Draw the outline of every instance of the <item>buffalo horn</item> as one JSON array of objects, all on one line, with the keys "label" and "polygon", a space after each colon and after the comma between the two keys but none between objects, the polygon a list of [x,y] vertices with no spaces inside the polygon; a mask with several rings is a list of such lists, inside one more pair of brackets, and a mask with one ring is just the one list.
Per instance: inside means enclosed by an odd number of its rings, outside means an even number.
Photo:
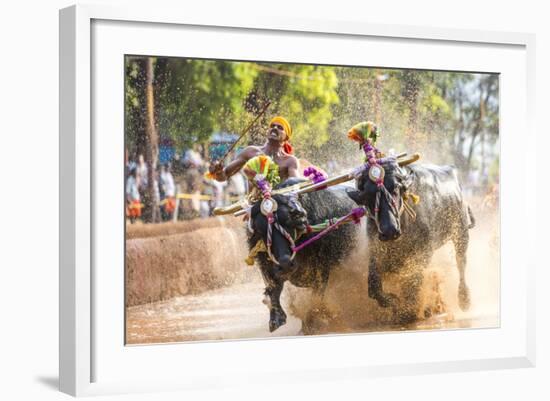
[{"label": "buffalo horn", "polygon": [[214,208],[213,213],[215,216],[231,214],[239,211],[243,209],[243,207],[244,207],[242,202],[238,202],[231,205],[223,207],[218,207]]},{"label": "buffalo horn", "polygon": [[401,166],[405,166],[417,161],[418,160],[420,159],[420,155],[417,153],[415,153],[410,156],[404,159],[398,160],[398,165]]}]

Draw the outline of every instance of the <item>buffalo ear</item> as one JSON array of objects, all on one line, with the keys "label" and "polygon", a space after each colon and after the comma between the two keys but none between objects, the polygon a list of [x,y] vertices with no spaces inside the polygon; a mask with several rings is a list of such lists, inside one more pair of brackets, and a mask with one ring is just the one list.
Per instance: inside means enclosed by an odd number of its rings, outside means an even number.
[{"label": "buffalo ear", "polygon": [[413,173],[409,172],[407,172],[404,176],[402,183],[404,187],[405,190],[407,190],[412,186],[414,178]]},{"label": "buffalo ear", "polygon": [[407,191],[411,186],[413,184],[414,176],[413,172],[409,169],[405,167],[399,167],[398,172],[399,170],[399,174],[397,174],[398,180],[404,190]]},{"label": "buffalo ear", "polygon": [[363,192],[356,190],[352,190],[354,191],[347,191],[347,195],[355,202],[360,205],[364,203],[364,197]]}]

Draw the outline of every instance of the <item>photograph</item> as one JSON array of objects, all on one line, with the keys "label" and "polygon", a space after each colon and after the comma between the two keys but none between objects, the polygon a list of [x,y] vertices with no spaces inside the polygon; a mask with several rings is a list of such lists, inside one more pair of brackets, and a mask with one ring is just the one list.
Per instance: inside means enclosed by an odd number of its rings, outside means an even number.
[{"label": "photograph", "polygon": [[429,70],[382,66],[300,64],[273,60],[249,61],[128,54],[124,55],[124,155],[124,177],[120,177],[125,199],[114,199],[124,216],[125,342],[127,346],[206,341],[239,340],[415,331],[486,329],[500,327],[500,105],[499,72]]}]

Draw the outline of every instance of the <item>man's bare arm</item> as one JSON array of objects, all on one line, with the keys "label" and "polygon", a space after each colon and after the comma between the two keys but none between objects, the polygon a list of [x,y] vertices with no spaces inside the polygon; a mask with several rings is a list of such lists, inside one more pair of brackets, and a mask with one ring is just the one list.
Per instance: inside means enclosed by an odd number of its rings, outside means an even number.
[{"label": "man's bare arm", "polygon": [[288,171],[288,176],[289,178],[294,177],[300,177],[299,169],[300,171],[299,161],[296,157],[292,156],[289,160]]},{"label": "man's bare arm", "polygon": [[224,167],[223,164],[216,163],[211,166],[210,171],[214,176],[217,181],[224,181],[239,171],[249,159],[255,156],[258,152],[257,148],[253,147],[247,147],[232,161]]}]

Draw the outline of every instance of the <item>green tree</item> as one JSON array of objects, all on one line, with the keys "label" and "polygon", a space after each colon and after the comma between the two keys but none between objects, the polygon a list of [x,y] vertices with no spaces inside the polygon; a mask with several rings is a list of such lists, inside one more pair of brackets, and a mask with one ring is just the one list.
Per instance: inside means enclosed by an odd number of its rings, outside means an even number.
[{"label": "green tree", "polygon": [[214,130],[235,130],[242,122],[246,118],[243,100],[251,89],[256,71],[247,63],[240,63],[219,61],[180,59],[169,59],[167,81],[164,89],[160,95],[160,102],[162,106],[159,123],[161,133],[175,140],[179,147],[189,147],[194,143],[203,143],[207,141]]},{"label": "green tree", "polygon": [[156,177],[155,168],[158,155],[158,133],[155,115],[157,110],[155,102],[155,59],[147,57],[127,61],[126,68],[126,102],[125,106],[126,120],[126,138],[130,143],[135,154],[142,154],[148,166],[148,185],[142,199],[144,205],[142,217],[145,222],[155,222],[160,219],[155,197],[156,189],[154,185]]},{"label": "green tree", "polygon": [[259,71],[254,81],[253,92],[260,98],[268,99],[272,102],[268,115],[264,116],[263,123],[254,131],[250,142],[257,143],[264,141],[263,137],[268,120],[272,116],[278,114],[285,116],[293,128],[293,135],[292,142],[300,156],[311,157],[329,138],[329,124],[333,117],[331,106],[340,102],[336,90],[338,83],[336,74],[333,67],[295,64],[278,64],[256,63],[255,68]]},{"label": "green tree", "polygon": [[[259,144],[264,141],[267,123],[273,115],[280,114],[289,119],[294,131],[292,141],[298,155],[321,165],[339,157],[344,164],[357,164],[362,156],[355,144],[345,139],[346,131],[359,121],[374,120],[382,132],[378,145],[384,152],[393,147],[396,151],[421,152],[425,159],[438,163],[454,163],[466,174],[477,159],[483,170],[494,157],[494,146],[498,140],[498,76],[493,74],[478,74],[451,72],[358,67],[345,67],[293,64],[220,61],[173,58],[153,58],[154,117],[159,137],[170,137],[180,151],[197,143],[207,143],[212,133],[217,130],[240,132],[268,99],[272,104],[260,122],[256,124],[243,144]],[[145,154],[147,149],[146,96],[145,57],[128,57],[126,63],[126,137],[130,155]]]}]

